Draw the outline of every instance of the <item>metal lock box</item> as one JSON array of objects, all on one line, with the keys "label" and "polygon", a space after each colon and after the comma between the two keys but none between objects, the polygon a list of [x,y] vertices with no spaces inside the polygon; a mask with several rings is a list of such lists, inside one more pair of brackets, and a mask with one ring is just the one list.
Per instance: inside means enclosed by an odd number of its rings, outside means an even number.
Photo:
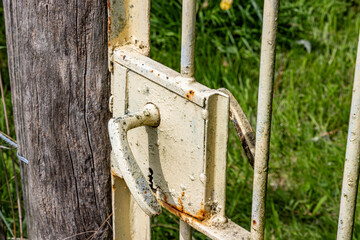
[{"label": "metal lock box", "polygon": [[130,149],[143,175],[162,206],[179,214],[184,214],[201,221],[206,218],[217,217],[220,222],[225,220],[225,204],[226,160],[228,135],[229,97],[221,92],[207,88],[191,78],[182,77],[181,74],[139,53],[127,45],[114,51],[113,68],[114,74],[113,83],[113,112],[115,117],[136,112],[142,109],[146,104],[151,103],[157,107],[160,115],[160,123],[157,127],[143,126],[129,130],[127,137]]}]

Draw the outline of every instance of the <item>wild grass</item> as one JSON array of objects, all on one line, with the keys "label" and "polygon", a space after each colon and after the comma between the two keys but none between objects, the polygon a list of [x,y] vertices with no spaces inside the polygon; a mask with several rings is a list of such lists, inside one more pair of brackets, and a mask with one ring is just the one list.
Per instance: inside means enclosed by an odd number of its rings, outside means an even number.
[{"label": "wild grass", "polygon": [[[344,159],[357,44],[360,27],[360,8],[357,0],[316,0],[310,1],[300,0],[288,1],[282,0],[280,4],[280,10],[272,128],[270,164],[268,187],[266,224],[266,239],[334,239],[336,235],[342,174]],[[235,0],[230,10],[224,11],[219,8],[220,1],[199,0],[197,6],[196,45],[196,80],[212,88],[225,87],[232,91],[255,129],[257,98],[262,17],[262,0]],[[151,13],[151,57],[179,71],[180,61],[181,0],[152,0]],[[247,161],[234,130],[231,127],[229,141],[227,188],[227,216],[248,230],[250,226],[252,182],[253,172]],[[153,229],[152,233],[153,239],[178,239],[177,219],[169,214],[163,214],[152,221]],[[6,217],[7,221],[11,223],[12,215],[9,206],[2,165],[0,167],[0,210]],[[9,110],[11,105],[9,80],[6,71],[6,49],[0,49],[0,66],[5,84],[7,105]],[[354,239],[360,239],[360,208],[357,209]],[[0,46],[5,46],[3,15],[0,7]],[[0,107],[0,130],[5,131],[4,119]],[[206,239],[201,233],[194,233],[194,239]],[[306,43],[311,43],[311,50],[305,48]]]}]

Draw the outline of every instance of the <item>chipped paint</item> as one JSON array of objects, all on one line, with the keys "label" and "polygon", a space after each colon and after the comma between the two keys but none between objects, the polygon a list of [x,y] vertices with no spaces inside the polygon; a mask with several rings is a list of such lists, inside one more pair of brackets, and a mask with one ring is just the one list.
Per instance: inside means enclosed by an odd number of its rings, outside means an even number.
[{"label": "chipped paint", "polygon": [[117,47],[130,44],[141,54],[148,55],[150,51],[150,41],[149,37],[150,31],[150,0],[108,0],[107,4],[108,8],[108,40],[109,52],[111,52]]},{"label": "chipped paint", "polygon": [[188,100],[192,100],[195,94],[195,91],[193,90],[189,90],[187,94],[185,96]]}]

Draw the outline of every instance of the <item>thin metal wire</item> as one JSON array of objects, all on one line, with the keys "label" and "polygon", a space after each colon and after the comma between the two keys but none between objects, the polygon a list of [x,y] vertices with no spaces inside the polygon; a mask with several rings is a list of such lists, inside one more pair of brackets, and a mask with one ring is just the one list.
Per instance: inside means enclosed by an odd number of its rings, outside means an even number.
[{"label": "thin metal wire", "polygon": [[10,137],[4,133],[2,132],[0,132],[0,138],[5,142],[11,146],[15,148],[18,148],[18,146],[15,140],[14,140]]},{"label": "thin metal wire", "polygon": [[[18,146],[15,140],[14,140],[10,137],[4,133],[0,131],[0,139],[7,143],[8,144],[12,147],[14,148],[18,148]],[[19,154],[19,152],[17,152],[16,157],[17,155],[18,159],[26,164],[29,164],[29,161],[24,157]]]},{"label": "thin metal wire", "polygon": [[17,152],[16,157],[17,155],[18,159],[26,164],[29,164],[29,161],[25,158],[18,153],[20,152]]}]

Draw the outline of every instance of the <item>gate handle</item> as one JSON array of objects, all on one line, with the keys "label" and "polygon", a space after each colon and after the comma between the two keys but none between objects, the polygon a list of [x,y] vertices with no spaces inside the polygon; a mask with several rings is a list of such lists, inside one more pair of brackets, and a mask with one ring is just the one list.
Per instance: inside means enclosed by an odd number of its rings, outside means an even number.
[{"label": "gate handle", "polygon": [[144,106],[142,111],[124,115],[120,117],[110,119],[108,125],[109,134],[114,157],[111,163],[112,168],[115,174],[123,177],[132,195],[138,204],[145,213],[150,216],[160,215],[161,211],[161,208],[149,185],[134,157],[127,140],[127,131],[134,128],[142,126],[150,126],[155,127],[159,126],[160,120],[160,114],[157,107],[153,103],[149,103]]},{"label": "gate handle", "polygon": [[254,168],[255,151],[255,134],[247,118],[240,105],[236,99],[230,91],[224,88],[217,89],[228,95],[230,99],[230,109],[229,116],[231,120],[244,149],[249,161],[250,165]]}]

